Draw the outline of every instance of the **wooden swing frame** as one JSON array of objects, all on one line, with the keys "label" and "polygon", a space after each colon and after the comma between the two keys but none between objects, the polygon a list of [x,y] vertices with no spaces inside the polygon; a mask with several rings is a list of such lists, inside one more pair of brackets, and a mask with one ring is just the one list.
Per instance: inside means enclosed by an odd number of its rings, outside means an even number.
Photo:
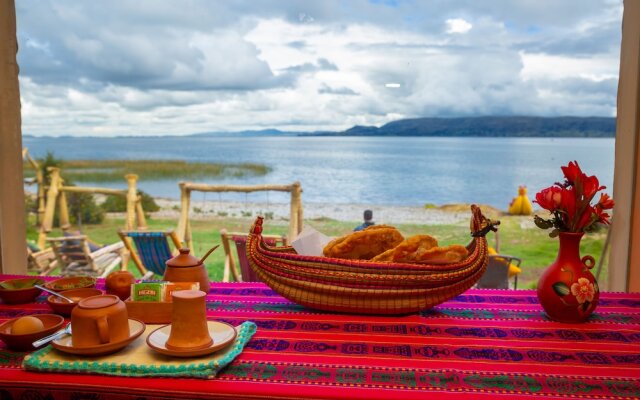
[{"label": "wooden swing frame", "polygon": [[117,189],[93,187],[64,186],[64,181],[60,175],[60,168],[54,167],[46,168],[50,175],[50,183],[47,193],[44,213],[39,233],[37,245],[41,248],[45,248],[47,237],[52,228],[56,204],[59,201],[59,213],[61,230],[66,231],[71,227],[66,196],[66,192],[75,193],[85,193],[110,195],[124,197],[126,200],[126,216],[124,229],[128,230],[141,229],[147,229],[146,221],[141,201],[141,197],[137,192],[137,185],[138,175],[132,174],[124,175],[128,185],[128,189]]},{"label": "wooden swing frame", "polygon": [[215,185],[187,182],[180,182],[179,184],[181,195],[181,211],[177,230],[177,234],[180,240],[193,250],[192,232],[189,216],[191,198],[191,192],[195,191],[202,192],[237,192],[246,193],[262,191],[273,191],[288,192],[291,194],[289,227],[287,240],[291,243],[303,229],[303,209],[301,199],[301,195],[302,191],[300,182],[295,182],[289,185],[255,185],[251,186],[235,185]]}]

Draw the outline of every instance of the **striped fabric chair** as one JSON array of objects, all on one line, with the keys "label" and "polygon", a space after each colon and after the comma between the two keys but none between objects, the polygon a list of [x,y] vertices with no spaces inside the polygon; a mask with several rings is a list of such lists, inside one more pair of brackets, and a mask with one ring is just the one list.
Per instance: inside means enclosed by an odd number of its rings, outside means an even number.
[{"label": "striped fabric chair", "polygon": [[[225,229],[220,230],[222,244],[225,252],[225,258],[223,278],[224,283],[232,280],[238,282],[251,282],[260,281],[256,273],[250,268],[246,253],[246,246],[248,234],[244,233],[229,232]],[[276,235],[262,235],[266,243],[271,246],[280,245],[287,245],[287,240],[286,236]],[[236,261],[232,249],[231,243],[235,243],[237,259],[240,269],[236,265]]]},{"label": "striped fabric chair", "polygon": [[142,275],[143,279],[147,279],[155,274],[163,276],[166,267],[165,262],[174,256],[169,244],[169,237],[177,250],[183,246],[175,231],[119,231],[118,233],[124,244],[129,252],[132,259]]}]

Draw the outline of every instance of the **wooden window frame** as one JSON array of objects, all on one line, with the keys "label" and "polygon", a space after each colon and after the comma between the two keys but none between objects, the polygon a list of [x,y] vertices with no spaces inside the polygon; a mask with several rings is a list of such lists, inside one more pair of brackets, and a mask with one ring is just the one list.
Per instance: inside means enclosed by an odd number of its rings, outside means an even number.
[{"label": "wooden window frame", "polygon": [[[609,284],[605,289],[611,291],[629,291],[640,292],[640,86],[640,0],[624,0],[617,112],[617,127],[615,151],[614,184],[613,194],[616,204],[611,235],[611,251],[609,263]],[[27,274],[25,239],[26,235],[22,165],[22,139],[17,57],[16,14],[14,0],[0,1],[0,215],[0,273]]]}]

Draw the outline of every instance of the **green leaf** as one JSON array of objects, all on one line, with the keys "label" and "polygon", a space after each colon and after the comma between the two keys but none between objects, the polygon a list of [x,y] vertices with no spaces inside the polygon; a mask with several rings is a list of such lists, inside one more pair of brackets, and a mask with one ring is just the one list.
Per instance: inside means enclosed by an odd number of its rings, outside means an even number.
[{"label": "green leaf", "polygon": [[548,229],[552,227],[553,227],[553,221],[549,220],[546,220],[542,218],[535,214],[534,218],[534,222],[536,226],[542,229]]},{"label": "green leaf", "polygon": [[569,294],[570,293],[570,289],[565,283],[561,282],[557,282],[552,285],[553,290],[561,297],[563,297]]},{"label": "green leaf", "polygon": [[586,312],[590,305],[590,302],[589,301],[585,301],[581,306],[582,307],[582,311],[585,312]]}]

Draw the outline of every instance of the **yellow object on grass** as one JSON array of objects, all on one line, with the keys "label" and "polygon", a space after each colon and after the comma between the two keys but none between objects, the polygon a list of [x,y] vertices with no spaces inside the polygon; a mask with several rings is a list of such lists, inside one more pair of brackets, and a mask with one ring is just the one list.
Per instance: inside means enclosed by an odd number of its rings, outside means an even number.
[{"label": "yellow object on grass", "polygon": [[[508,277],[510,278],[521,273],[521,268],[511,263],[510,265],[509,263],[509,268]],[[498,254],[494,248],[490,247],[488,247],[488,253],[491,255],[498,255]]]},{"label": "yellow object on grass", "polygon": [[508,211],[510,215],[531,215],[533,210],[532,209],[532,205],[527,196],[527,191],[526,186],[519,186],[518,192],[518,196],[511,201]]}]

